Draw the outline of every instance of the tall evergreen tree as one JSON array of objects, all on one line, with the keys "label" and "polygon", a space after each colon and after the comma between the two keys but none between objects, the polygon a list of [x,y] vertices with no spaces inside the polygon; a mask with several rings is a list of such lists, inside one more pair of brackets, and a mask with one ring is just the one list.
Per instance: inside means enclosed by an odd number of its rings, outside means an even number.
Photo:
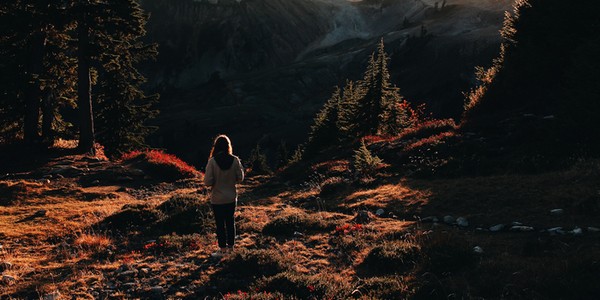
[{"label": "tall evergreen tree", "polygon": [[339,110],[337,124],[338,130],[340,131],[342,139],[350,139],[355,136],[357,124],[358,103],[363,96],[363,91],[361,88],[360,84],[355,84],[352,80],[347,80],[346,84],[343,90],[341,102],[339,106]]},{"label": "tall evergreen tree", "polygon": [[340,106],[342,99],[341,91],[339,87],[336,87],[330,99],[328,99],[316,117],[310,131],[308,143],[305,151],[309,154],[315,153],[319,149],[326,146],[332,145],[332,141],[338,141],[340,137],[340,131],[338,127],[338,122]]},{"label": "tall evergreen tree", "polygon": [[[42,137],[47,138],[51,137],[56,102],[60,102],[68,92],[73,82],[68,74],[72,67],[64,52],[67,47],[68,37],[65,33],[68,29],[63,1],[38,0],[5,1],[0,4],[0,64],[3,70],[3,77],[0,84],[3,105],[0,111],[4,125],[2,131],[5,138],[14,139],[21,134],[29,144],[40,140],[39,129],[40,110],[43,109],[43,116]],[[56,97],[46,97],[52,94]]]},{"label": "tall evergreen tree", "polygon": [[[402,98],[399,93],[399,89],[391,84],[388,66],[389,59],[384,47],[384,40],[381,39],[376,53],[372,54],[362,82],[362,89],[364,89],[364,95],[358,103],[357,121],[360,121],[356,128],[359,135],[369,135],[392,134],[396,133],[396,128],[400,127],[402,123],[400,121],[403,114],[395,110],[400,106],[396,105],[401,102]],[[393,121],[393,125],[388,123]]]},{"label": "tall evergreen tree", "polygon": [[155,116],[157,112],[152,107],[158,100],[158,95],[146,95],[139,87],[147,80],[135,67],[136,63],[155,58],[157,54],[157,44],[146,45],[140,39],[146,34],[145,27],[147,17],[137,1],[131,0],[122,0],[119,7],[119,14],[124,21],[111,34],[113,38],[104,40],[103,43],[112,45],[100,55],[98,63],[102,66],[98,67],[100,82],[97,88],[96,107],[96,113],[97,125],[100,130],[98,134],[98,140],[106,147],[108,155],[115,155],[122,152],[141,147],[145,145],[144,138],[153,129],[145,124],[148,119]]}]

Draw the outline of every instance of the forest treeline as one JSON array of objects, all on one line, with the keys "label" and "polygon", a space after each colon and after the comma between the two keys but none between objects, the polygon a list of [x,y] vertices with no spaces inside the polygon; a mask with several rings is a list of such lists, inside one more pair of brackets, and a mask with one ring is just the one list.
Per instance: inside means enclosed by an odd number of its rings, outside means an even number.
[{"label": "forest treeline", "polygon": [[147,17],[137,0],[14,0],[0,2],[0,108],[0,142],[5,143],[21,139],[31,145],[51,145],[55,138],[60,137],[79,140],[78,149],[82,152],[94,152],[96,140],[104,146],[107,154],[114,155],[144,145],[144,138],[151,130],[144,122],[157,113],[152,106],[158,99],[158,95],[146,95],[141,87],[146,78],[137,70],[136,65],[157,55],[157,45],[144,43],[141,38],[146,34],[145,28]]}]

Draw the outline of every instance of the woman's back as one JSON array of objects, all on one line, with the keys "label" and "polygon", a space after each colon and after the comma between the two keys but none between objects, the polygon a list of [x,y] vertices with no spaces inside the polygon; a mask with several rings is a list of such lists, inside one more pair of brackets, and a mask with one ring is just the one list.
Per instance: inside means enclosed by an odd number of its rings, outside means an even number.
[{"label": "woman's back", "polygon": [[207,165],[204,179],[204,183],[209,186],[212,186],[211,203],[216,204],[225,204],[235,202],[237,201],[237,191],[235,186],[238,182],[242,181],[244,176],[242,166],[239,158],[233,155],[225,153],[218,153],[210,159]]}]

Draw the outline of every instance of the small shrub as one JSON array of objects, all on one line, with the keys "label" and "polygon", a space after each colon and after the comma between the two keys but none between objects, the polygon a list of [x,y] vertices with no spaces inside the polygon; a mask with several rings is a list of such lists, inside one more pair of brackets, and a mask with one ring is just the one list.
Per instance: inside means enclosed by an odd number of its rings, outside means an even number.
[{"label": "small shrub", "polygon": [[175,233],[159,237],[155,242],[151,242],[144,245],[144,250],[147,251],[158,252],[162,253],[177,252],[193,250],[197,250],[202,248],[202,238],[199,234],[183,235],[178,235]]},{"label": "small shrub", "polygon": [[201,175],[201,173],[191,166],[175,156],[158,150],[150,150],[148,151],[134,151],[127,153],[122,156],[121,161],[135,165],[139,165],[140,168],[145,170],[154,177],[166,180],[177,180],[187,178],[195,178]]},{"label": "small shrub", "polygon": [[113,243],[112,239],[105,235],[97,234],[91,234],[83,233],[74,240],[73,245],[80,248],[85,251],[98,252],[102,251],[110,247]]},{"label": "small shrub", "polygon": [[399,276],[385,276],[383,277],[372,277],[365,279],[357,289],[364,298],[369,299],[408,299],[410,294],[410,289],[405,279]]},{"label": "small shrub", "polygon": [[251,152],[247,163],[251,168],[251,173],[256,174],[270,174],[271,170],[268,164],[266,156],[262,151],[258,144]]},{"label": "small shrub", "polygon": [[335,195],[345,190],[350,186],[350,182],[340,177],[332,177],[327,179],[321,183],[320,188],[319,196],[324,197]]},{"label": "small shrub", "polygon": [[290,267],[290,261],[282,255],[280,251],[272,249],[255,249],[251,250],[245,249],[240,249],[226,259],[224,263],[223,274],[233,274],[238,277],[261,276],[271,276],[284,271]]},{"label": "small shrub", "polygon": [[134,229],[138,229],[147,227],[160,219],[162,215],[161,212],[146,204],[141,204],[139,205],[125,205],[122,210],[112,215],[107,217],[99,223],[95,225],[96,228],[101,229],[125,232]]},{"label": "small shrub", "polygon": [[296,297],[302,299],[348,299],[352,290],[351,284],[341,278],[331,274],[319,274],[311,276],[287,271],[261,280],[257,285],[259,289],[276,293],[280,293],[287,296],[284,298]]},{"label": "small shrub", "polygon": [[360,148],[355,151],[354,158],[354,166],[357,172],[367,177],[371,177],[375,175],[378,169],[382,164],[382,160],[378,157],[373,155],[367,148],[364,142],[362,142]]},{"label": "small shrub", "polygon": [[263,234],[273,236],[288,236],[293,235],[295,231],[302,232],[310,232],[327,231],[335,228],[335,224],[329,221],[324,220],[319,215],[315,214],[296,213],[291,215],[279,216],[275,218],[265,225],[262,230]]},{"label": "small shrub", "polygon": [[205,232],[211,232],[213,228],[212,214],[212,210],[208,201],[203,200],[197,195],[182,195],[178,194],[173,196],[168,200],[158,206],[157,210],[163,213],[163,217],[154,225],[153,229],[162,232],[173,232],[181,234],[187,234]]},{"label": "small shrub", "polygon": [[415,265],[419,257],[419,246],[411,242],[405,241],[394,241],[390,242],[387,242],[382,245],[372,248],[362,263],[362,267],[374,273],[384,273],[382,274],[398,273],[407,271]]},{"label": "small shrub", "polygon": [[420,243],[424,257],[424,265],[427,270],[436,274],[441,274],[447,272],[455,272],[471,266],[476,262],[476,256],[472,250],[474,245],[470,245],[464,237],[456,233],[440,232],[434,232],[422,238],[424,240]]}]

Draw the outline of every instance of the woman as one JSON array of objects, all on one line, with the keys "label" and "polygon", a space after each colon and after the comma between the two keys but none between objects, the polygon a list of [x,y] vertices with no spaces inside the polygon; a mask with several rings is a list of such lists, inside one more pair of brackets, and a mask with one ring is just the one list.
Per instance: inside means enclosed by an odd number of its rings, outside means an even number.
[{"label": "woman", "polygon": [[214,142],[206,169],[206,173],[204,179],[204,183],[208,186],[212,187],[210,199],[215,216],[218,244],[220,249],[211,255],[215,257],[220,257],[229,252],[233,249],[235,240],[235,228],[234,215],[237,199],[236,183],[242,182],[244,175],[243,168],[239,158],[233,155],[233,153],[230,139],[225,135],[219,135]]}]

